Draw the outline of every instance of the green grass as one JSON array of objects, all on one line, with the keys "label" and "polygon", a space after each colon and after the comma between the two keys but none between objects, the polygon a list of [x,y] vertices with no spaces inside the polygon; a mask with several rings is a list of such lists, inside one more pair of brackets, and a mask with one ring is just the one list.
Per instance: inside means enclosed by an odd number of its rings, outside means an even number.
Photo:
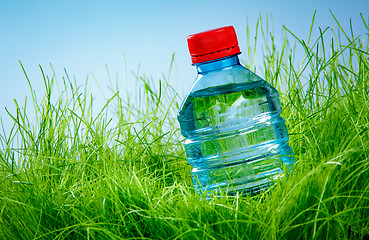
[{"label": "green grass", "polygon": [[[308,39],[300,39],[285,27],[281,46],[276,46],[273,32],[268,30],[268,23],[260,18],[257,24],[255,42],[250,41],[245,55],[244,64],[252,70],[259,68],[255,64],[255,50],[258,44],[262,44],[264,55],[262,59],[264,72],[259,74],[279,89],[290,136],[290,144],[294,151],[296,161],[294,172],[267,191],[255,196],[225,196],[208,201],[201,200],[193,188],[190,173],[191,169],[186,160],[176,116],[180,100],[175,91],[167,84],[170,73],[160,81],[158,88],[144,77],[137,77],[136,82],[140,84],[134,98],[122,98],[114,89],[112,97],[102,109],[95,109],[93,96],[86,90],[88,86],[79,86],[66,75],[62,78],[44,76],[45,95],[38,101],[30,81],[31,97],[22,103],[15,101],[17,111],[8,113],[15,123],[11,131],[0,134],[0,239],[327,239],[369,239],[369,57],[368,22],[362,17],[366,30],[365,35],[355,36],[351,30],[343,30],[338,21],[330,28],[322,29],[311,26]],[[295,54],[298,48],[306,53],[304,59],[298,63]],[[313,31],[321,32],[317,38],[313,38]],[[35,117],[30,119],[30,110]]]}]

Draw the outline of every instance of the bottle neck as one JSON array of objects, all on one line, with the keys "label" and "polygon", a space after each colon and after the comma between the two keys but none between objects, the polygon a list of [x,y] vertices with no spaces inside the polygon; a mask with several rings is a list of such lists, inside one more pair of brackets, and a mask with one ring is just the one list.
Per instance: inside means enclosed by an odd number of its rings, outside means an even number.
[{"label": "bottle neck", "polygon": [[230,56],[212,61],[195,64],[196,68],[198,73],[201,74],[212,71],[224,69],[224,68],[239,64],[239,59],[237,55],[233,55],[231,56]]}]

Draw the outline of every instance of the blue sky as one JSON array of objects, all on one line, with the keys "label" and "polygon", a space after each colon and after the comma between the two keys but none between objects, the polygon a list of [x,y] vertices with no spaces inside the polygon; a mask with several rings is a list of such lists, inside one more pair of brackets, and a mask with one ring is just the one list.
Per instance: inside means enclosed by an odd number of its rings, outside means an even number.
[{"label": "blue sky", "polygon": [[[238,35],[241,50],[246,47],[246,26],[247,20],[251,28],[255,26],[258,15],[272,14],[275,32],[280,32],[283,24],[300,37],[306,37],[308,32],[314,10],[317,10],[316,25],[324,28],[333,24],[333,19],[329,12],[330,8],[342,24],[347,29],[351,17],[355,33],[360,34],[364,29],[360,16],[361,12],[368,21],[369,15],[369,0],[355,1],[318,1],[314,0],[308,1],[217,1],[116,1],[112,0],[102,1],[42,1],[38,0],[30,1],[23,0],[9,1],[0,0],[0,118],[6,116],[4,106],[13,109],[13,99],[23,102],[25,96],[29,95],[27,83],[18,61],[22,62],[35,89],[42,94],[43,82],[38,65],[42,66],[47,74],[51,75],[50,62],[60,80],[63,75],[63,69],[66,68],[70,76],[75,76],[78,83],[83,83],[88,75],[93,75],[104,89],[108,83],[105,64],[109,67],[113,79],[117,74],[123,88],[129,89],[133,79],[131,71],[136,71],[140,65],[140,73],[151,76],[155,81],[168,72],[171,57],[175,52],[175,66],[171,81],[178,92],[183,94],[188,91],[196,75],[195,70],[192,66],[187,48],[186,37],[190,34],[222,26],[233,25]],[[124,71],[122,57],[123,52],[126,62],[128,81],[124,80]],[[100,91],[91,86],[93,92]]]}]

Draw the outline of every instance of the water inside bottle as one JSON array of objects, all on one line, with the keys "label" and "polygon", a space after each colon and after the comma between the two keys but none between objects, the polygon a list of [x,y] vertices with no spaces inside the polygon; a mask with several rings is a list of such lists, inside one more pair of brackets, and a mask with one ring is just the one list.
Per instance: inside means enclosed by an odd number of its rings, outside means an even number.
[{"label": "water inside bottle", "polygon": [[237,191],[248,192],[257,192],[267,187],[276,179],[284,175],[283,165],[288,166],[294,163],[292,148],[287,144],[289,137],[284,119],[280,117],[281,109],[278,92],[264,80],[240,84],[231,84],[215,87],[211,87],[198,91],[190,93],[180,110],[178,117],[183,135],[186,139],[185,148],[188,161],[193,167],[192,176],[195,188],[201,192],[214,191],[226,191],[231,194]]}]

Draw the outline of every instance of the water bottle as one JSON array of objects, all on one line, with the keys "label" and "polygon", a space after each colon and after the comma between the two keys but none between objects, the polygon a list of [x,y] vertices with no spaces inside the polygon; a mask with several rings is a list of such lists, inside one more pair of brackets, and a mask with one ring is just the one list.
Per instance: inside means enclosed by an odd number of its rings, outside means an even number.
[{"label": "water bottle", "polygon": [[293,153],[291,148],[288,144],[289,137],[285,121],[280,115],[282,110],[277,90],[264,80],[240,64],[238,57],[240,51],[236,34],[233,25],[190,35],[187,39],[192,62],[196,68],[198,75],[190,91],[184,100],[179,110],[178,117],[182,134],[186,139],[184,145],[188,162],[193,168],[191,174],[195,189],[201,194],[207,193],[220,195],[222,191],[231,195],[237,192],[245,193],[256,193],[269,187],[276,179],[281,178],[284,174],[294,163]]}]

